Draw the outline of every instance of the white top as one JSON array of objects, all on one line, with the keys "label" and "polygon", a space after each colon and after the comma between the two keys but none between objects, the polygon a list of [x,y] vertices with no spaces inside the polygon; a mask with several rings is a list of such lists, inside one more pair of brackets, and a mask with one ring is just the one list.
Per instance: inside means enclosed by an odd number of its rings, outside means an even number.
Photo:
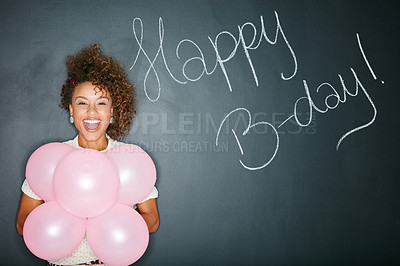
[{"label": "white top", "polygon": [[[52,263],[60,265],[70,265],[88,262],[98,259],[91,250],[87,240],[86,234],[79,247],[72,254],[65,258],[60,259],[55,261],[49,261]],[[21,188],[22,192],[28,196],[38,200],[42,199],[36,195],[30,187],[26,179],[25,179]],[[101,152],[103,152],[108,150],[119,145],[126,144],[112,139],[107,135],[108,140],[108,144],[106,149]],[[78,135],[73,139],[63,143],[70,145],[76,149],[82,149],[78,143]],[[154,187],[150,193],[144,200],[139,203],[141,203],[153,198],[158,198],[158,191],[156,187]],[[136,208],[136,205],[132,207]]]}]

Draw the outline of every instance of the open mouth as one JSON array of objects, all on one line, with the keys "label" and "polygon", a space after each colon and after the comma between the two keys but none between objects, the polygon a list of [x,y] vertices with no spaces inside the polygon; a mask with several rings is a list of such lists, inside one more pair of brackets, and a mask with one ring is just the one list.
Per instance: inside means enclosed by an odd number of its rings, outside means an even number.
[{"label": "open mouth", "polygon": [[99,128],[101,121],[102,120],[98,120],[86,119],[87,120],[83,120],[83,124],[86,130],[91,131],[95,131]]}]

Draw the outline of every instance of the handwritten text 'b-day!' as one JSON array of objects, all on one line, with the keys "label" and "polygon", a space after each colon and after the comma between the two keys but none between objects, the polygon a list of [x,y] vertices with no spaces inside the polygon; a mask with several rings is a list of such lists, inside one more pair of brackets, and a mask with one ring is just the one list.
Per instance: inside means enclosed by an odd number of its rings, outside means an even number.
[{"label": "handwritten text 'b-day!'", "polygon": [[[281,79],[285,81],[290,80],[297,74],[298,68],[296,55],[287,38],[281,25],[277,11],[275,12],[276,28],[272,38],[268,37],[262,15],[260,20],[261,33],[257,39],[257,28],[252,22],[247,22],[242,25],[238,25],[238,32],[237,37],[229,31],[222,31],[213,38],[207,37],[215,53],[215,64],[207,65],[204,55],[200,47],[193,41],[189,39],[183,39],[176,46],[176,56],[179,60],[183,44],[193,46],[198,53],[184,62],[180,73],[185,79],[179,79],[172,73],[167,61],[163,45],[164,39],[164,24],[160,16],[158,26],[159,44],[158,49],[154,56],[150,57],[148,52],[143,48],[143,21],[139,18],[134,18],[132,27],[134,36],[139,48],[130,70],[134,68],[141,53],[147,59],[149,66],[144,77],[143,87],[146,97],[151,101],[156,102],[160,97],[162,88],[158,73],[154,65],[158,58],[162,59],[163,65],[173,80],[180,84],[187,84],[188,81],[195,82],[199,80],[205,75],[211,75],[218,69],[222,70],[229,92],[233,90],[225,64],[231,60],[240,48],[245,55],[256,85],[259,86],[257,72],[253,64],[250,52],[259,48],[262,42],[266,42],[271,45],[275,45],[279,41],[284,43],[288,53],[292,59],[292,67],[290,73],[281,73]],[[264,163],[257,165],[251,165],[240,160],[240,165],[249,170],[258,170],[264,168],[272,162],[279,149],[279,134],[277,129],[293,118],[299,127],[308,127],[312,120],[314,112],[325,113],[336,108],[347,101],[347,96],[352,97],[358,96],[360,91],[370,104],[373,110],[371,118],[363,124],[356,127],[343,134],[337,142],[336,149],[338,150],[341,144],[346,137],[371,125],[376,120],[377,110],[371,98],[354,69],[350,68],[354,81],[354,89],[350,90],[346,87],[344,78],[339,74],[340,88],[336,88],[328,82],[323,82],[316,88],[316,92],[323,90],[330,90],[330,94],[326,96],[322,108],[316,105],[311,95],[307,80],[303,80],[305,96],[299,98],[294,102],[292,114],[286,120],[276,127],[269,122],[263,121],[252,123],[252,116],[250,111],[244,107],[239,107],[229,112],[220,124],[216,137],[216,145],[218,145],[221,128],[230,116],[238,112],[245,112],[248,117],[248,123],[246,129],[241,133],[242,137],[246,136],[253,127],[271,127],[272,131],[275,136],[275,144],[265,159]],[[223,58],[219,50],[226,46],[219,46],[218,42],[222,38],[230,38],[234,45],[229,55]],[[147,82],[150,74],[155,77],[158,87],[156,97],[150,97],[147,86]],[[305,102],[309,109],[306,122],[300,122],[298,107],[301,102]],[[375,81],[377,78],[367,59],[358,34],[356,34],[357,43],[364,60]],[[187,72],[188,65],[199,62],[202,67],[197,76],[189,76]],[[232,131],[242,156],[245,151],[236,132],[232,128]],[[247,40],[243,34],[244,30],[253,32],[251,38]]]}]

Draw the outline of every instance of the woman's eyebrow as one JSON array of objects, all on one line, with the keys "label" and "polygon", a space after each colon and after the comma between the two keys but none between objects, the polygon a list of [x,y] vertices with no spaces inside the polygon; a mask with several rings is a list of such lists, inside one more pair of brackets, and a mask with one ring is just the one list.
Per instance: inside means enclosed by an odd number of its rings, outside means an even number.
[{"label": "woman's eyebrow", "polygon": [[109,97],[105,96],[102,96],[97,99],[105,99],[110,100]]},{"label": "woman's eyebrow", "polygon": [[87,100],[87,98],[83,96],[77,96],[76,98],[75,96],[75,101],[80,98]]},{"label": "woman's eyebrow", "polygon": [[[82,96],[79,96],[75,97],[74,101],[75,99],[75,101],[81,98],[81,99],[88,100],[86,97]],[[105,96],[100,96],[97,100],[103,99],[107,99],[109,101],[110,100],[109,97]]]}]

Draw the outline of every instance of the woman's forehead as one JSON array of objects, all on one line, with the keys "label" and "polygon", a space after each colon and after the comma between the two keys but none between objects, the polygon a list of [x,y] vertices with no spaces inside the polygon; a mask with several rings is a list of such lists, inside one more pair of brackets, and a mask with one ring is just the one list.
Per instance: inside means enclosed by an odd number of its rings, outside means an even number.
[{"label": "woman's forehead", "polygon": [[105,88],[100,88],[99,86],[91,84],[93,83],[91,82],[85,82],[76,86],[74,90],[73,96],[74,98],[79,96],[92,97],[96,98],[103,97],[110,97],[110,95],[107,89]]}]

